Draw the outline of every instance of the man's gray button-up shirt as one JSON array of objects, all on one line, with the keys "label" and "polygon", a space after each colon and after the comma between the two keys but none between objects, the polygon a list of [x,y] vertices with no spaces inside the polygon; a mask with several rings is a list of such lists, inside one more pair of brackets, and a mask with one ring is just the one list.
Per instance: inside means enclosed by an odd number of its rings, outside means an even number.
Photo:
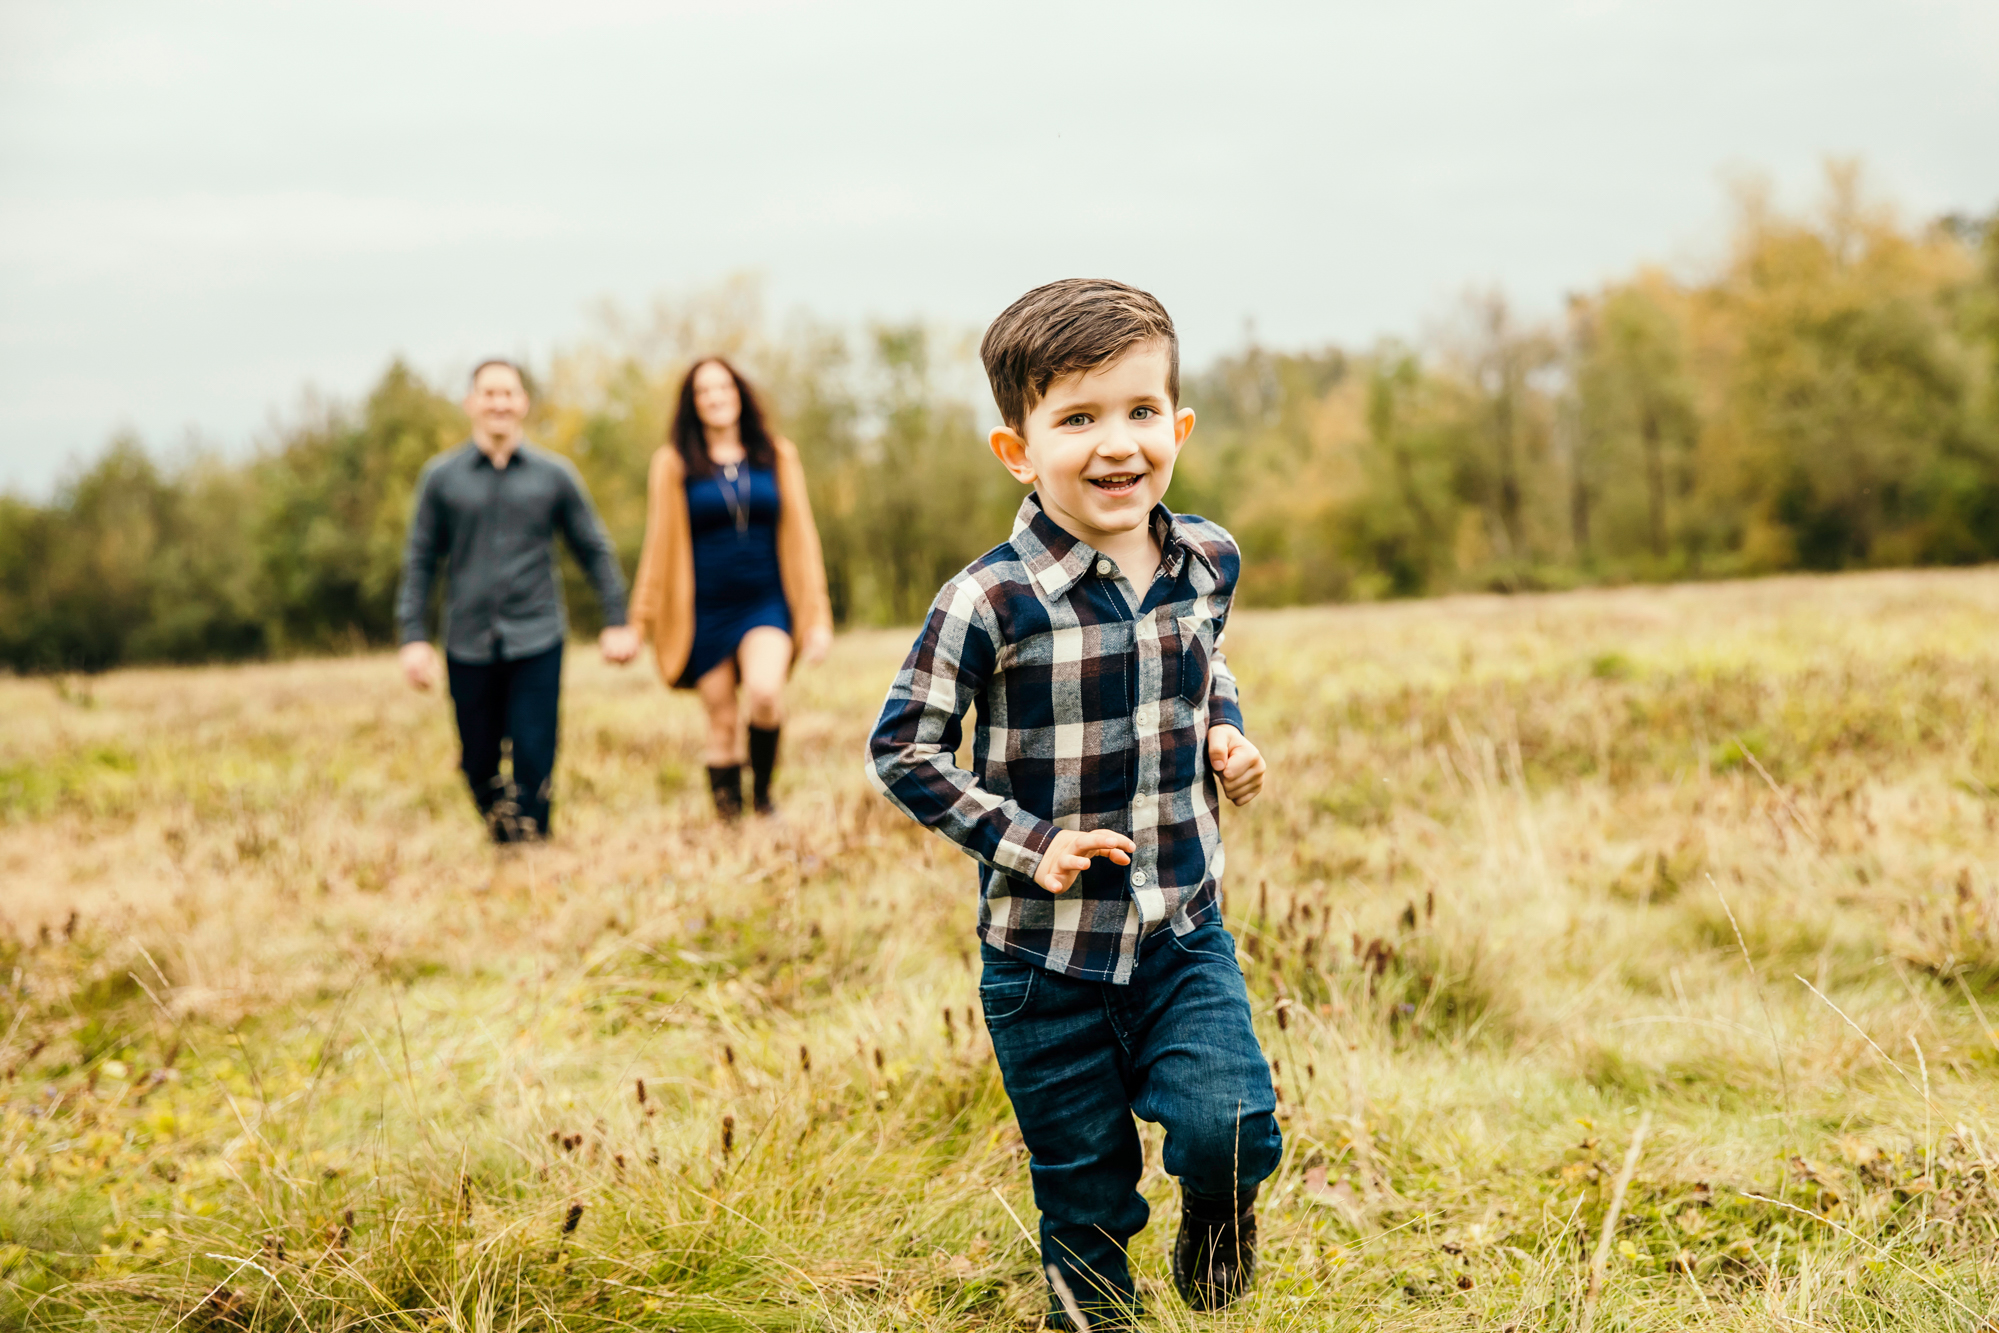
[{"label": "man's gray button-up shirt", "polygon": [[566,615],[556,576],[553,539],[559,531],[579,559],[602,605],[607,625],[626,622],[625,584],[615,553],[578,473],[566,458],[522,442],[501,470],[470,440],[427,463],[420,479],[410,525],[396,612],[400,643],[426,639],[426,605],[440,562],[445,571],[444,644],[447,657],[471,664],[521,658],[554,646],[565,636]]}]

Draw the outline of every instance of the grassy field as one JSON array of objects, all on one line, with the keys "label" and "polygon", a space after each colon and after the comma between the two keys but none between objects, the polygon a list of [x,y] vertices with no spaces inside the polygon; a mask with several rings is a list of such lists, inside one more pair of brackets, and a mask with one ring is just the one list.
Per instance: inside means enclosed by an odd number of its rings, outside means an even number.
[{"label": "grassy field", "polygon": [[[503,863],[484,847],[458,779],[446,705],[403,689],[387,657],[0,684],[0,1326],[42,1329],[1024,1329],[1040,1312],[1025,1161],[977,1014],[971,864],[871,795],[860,745],[907,635],[854,634],[794,687],[781,823],[717,829],[704,810],[694,702],[572,653],[555,845]],[[1163,1279],[1174,1192],[1146,1126],[1155,1221],[1134,1252],[1161,1329],[1983,1329],[1999,1294],[1999,726],[1999,572],[1880,575],[1239,615],[1230,652],[1273,774],[1265,798],[1228,818],[1231,924],[1281,1086],[1287,1157],[1264,1196],[1265,1273],[1253,1299],[1222,1317],[1190,1317]]]}]

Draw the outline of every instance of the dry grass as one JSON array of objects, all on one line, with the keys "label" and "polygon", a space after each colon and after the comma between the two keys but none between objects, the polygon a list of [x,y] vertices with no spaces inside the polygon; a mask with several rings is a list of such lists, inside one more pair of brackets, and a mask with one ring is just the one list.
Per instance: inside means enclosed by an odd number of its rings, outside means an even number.
[{"label": "dry grass", "polygon": [[[1024,1160],[975,1012],[970,865],[866,791],[859,745],[907,636],[853,635],[796,687],[783,825],[718,831],[703,812],[692,701],[572,655],[556,846],[496,864],[458,786],[445,707],[402,690],[385,658],[0,684],[0,983],[0,1321],[29,1328],[1024,1328],[1041,1308],[1034,1261],[1000,1197],[1031,1221]],[[1230,645],[1274,773],[1271,795],[1228,823],[1234,928],[1284,1095],[1287,1159],[1265,1195],[1266,1274],[1252,1302],[1210,1321],[1188,1317],[1162,1281],[1170,1212],[1136,1246],[1160,1327],[1556,1329],[1579,1325],[1612,1187],[1641,1114],[1652,1120],[1617,1222],[1595,1328],[1978,1328],[1999,1292],[1993,1152],[1999,1130],[1999,734],[1993,728],[1999,573],[1911,574],[1241,615]],[[1171,1203],[1152,1132],[1148,1198]]]}]

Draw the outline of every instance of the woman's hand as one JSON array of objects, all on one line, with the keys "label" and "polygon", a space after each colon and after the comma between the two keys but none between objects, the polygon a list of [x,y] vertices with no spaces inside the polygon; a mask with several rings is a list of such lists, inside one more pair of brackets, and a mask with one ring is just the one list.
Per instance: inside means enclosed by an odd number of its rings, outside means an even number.
[{"label": "woman's hand", "polygon": [[1104,856],[1121,865],[1128,865],[1136,846],[1130,838],[1111,830],[1076,831],[1061,830],[1044,853],[1033,882],[1054,895],[1067,890],[1088,866],[1092,857]]},{"label": "woman's hand", "polygon": [[831,647],[833,636],[831,628],[820,624],[808,631],[801,646],[801,656],[807,664],[816,666],[824,661]]}]

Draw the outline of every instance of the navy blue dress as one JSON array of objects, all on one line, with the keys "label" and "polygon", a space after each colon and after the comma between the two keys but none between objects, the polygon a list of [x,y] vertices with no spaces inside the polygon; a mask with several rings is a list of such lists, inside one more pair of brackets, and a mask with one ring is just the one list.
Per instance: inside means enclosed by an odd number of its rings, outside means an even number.
[{"label": "navy blue dress", "polygon": [[[782,587],[777,545],[779,494],[774,471],[740,466],[733,486],[719,467],[711,477],[689,478],[686,483],[694,568],[694,636],[687,665],[676,685],[690,689],[703,674],[734,655],[742,638],[750,629],[769,626],[791,633],[792,621]],[[735,499],[745,518],[740,528],[730,498]]]}]

